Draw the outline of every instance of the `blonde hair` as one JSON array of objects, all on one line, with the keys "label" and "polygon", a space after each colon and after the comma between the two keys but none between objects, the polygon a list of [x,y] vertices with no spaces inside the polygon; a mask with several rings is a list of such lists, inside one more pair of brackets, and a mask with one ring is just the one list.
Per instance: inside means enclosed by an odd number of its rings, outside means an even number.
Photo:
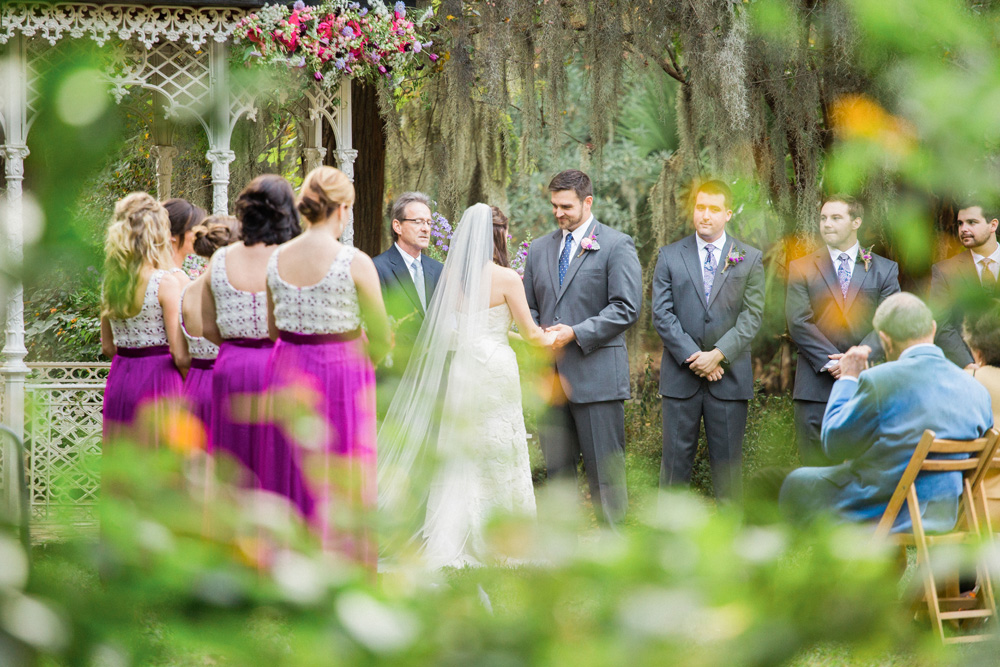
[{"label": "blonde hair", "polygon": [[343,204],[353,206],[355,199],[355,190],[353,185],[343,172],[333,167],[327,166],[322,166],[313,170],[306,175],[300,190],[297,207],[301,215],[311,223],[320,223],[327,219],[336,207]]},{"label": "blonde hair", "polygon": [[135,295],[143,268],[170,269],[173,261],[169,217],[164,207],[148,193],[138,192],[129,195],[117,202],[105,242],[104,284],[102,294],[102,315],[116,319],[124,319],[136,315],[141,307],[135,305]]}]

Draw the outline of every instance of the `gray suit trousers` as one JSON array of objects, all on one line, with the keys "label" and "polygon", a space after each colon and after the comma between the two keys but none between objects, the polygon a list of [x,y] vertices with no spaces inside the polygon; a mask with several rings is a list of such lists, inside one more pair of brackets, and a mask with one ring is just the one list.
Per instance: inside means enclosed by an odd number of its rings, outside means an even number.
[{"label": "gray suit trousers", "polygon": [[823,419],[827,404],[826,402],[803,400],[793,400],[794,418],[798,450],[803,465],[812,467],[829,466],[834,464],[826,455],[822,447],[821,438],[821,431]]},{"label": "gray suit trousers", "polygon": [[624,445],[624,401],[605,401],[592,403],[571,403],[549,407],[540,420],[540,437],[549,479],[569,479],[576,483],[578,462],[582,456],[594,508],[598,518],[613,526],[620,525],[624,520],[628,503],[625,470]]},{"label": "gray suit trousers", "polygon": [[690,485],[693,464],[697,450],[700,424],[704,420],[709,453],[714,492],[717,499],[740,502],[742,498],[742,446],[748,411],[748,402],[744,400],[726,400],[715,398],[704,384],[692,397],[684,399],[663,397],[663,452],[660,476],[660,487]]}]

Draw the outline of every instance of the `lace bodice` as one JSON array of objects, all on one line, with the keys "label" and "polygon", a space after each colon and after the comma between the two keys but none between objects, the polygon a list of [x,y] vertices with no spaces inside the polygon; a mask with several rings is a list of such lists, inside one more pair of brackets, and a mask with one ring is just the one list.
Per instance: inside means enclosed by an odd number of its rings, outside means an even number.
[{"label": "lace bodice", "polygon": [[502,303],[489,309],[487,324],[487,337],[498,342],[509,343],[508,334],[513,323],[512,313],[506,303]]},{"label": "lace bodice", "polygon": [[267,317],[267,304],[266,291],[250,292],[237,289],[229,281],[226,270],[226,257],[229,246],[219,249],[214,255],[212,267],[211,284],[216,306],[216,320],[221,336],[225,339],[235,339],[239,338],[258,339],[268,338]]},{"label": "lace bodice", "polygon": [[163,277],[168,274],[168,270],[156,270],[150,274],[144,295],[142,306],[138,314],[125,320],[109,318],[114,340],[116,347],[137,348],[168,345],[162,308],[158,300],[159,285]]},{"label": "lace bodice", "polygon": [[326,275],[318,283],[303,287],[292,285],[281,278],[278,269],[278,259],[280,248],[270,258],[267,271],[267,282],[273,300],[275,322],[279,330],[304,334],[320,334],[343,333],[357,329],[361,324],[360,310],[357,291],[350,270],[350,265],[357,252],[356,248],[344,247],[333,261]]},{"label": "lace bodice", "polygon": [[197,336],[191,336],[188,332],[184,323],[183,312],[183,300],[188,288],[192,285],[188,284],[182,292],[180,301],[179,314],[181,329],[187,341],[189,352],[192,358],[199,359],[214,359],[218,356],[219,350],[218,346],[203,337]]}]

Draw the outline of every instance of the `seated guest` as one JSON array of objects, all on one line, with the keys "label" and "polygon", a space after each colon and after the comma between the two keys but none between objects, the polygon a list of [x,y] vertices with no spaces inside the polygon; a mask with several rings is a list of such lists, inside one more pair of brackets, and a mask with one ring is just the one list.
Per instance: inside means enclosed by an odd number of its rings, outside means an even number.
[{"label": "seated guest", "polygon": [[[975,364],[970,370],[975,379],[987,389],[991,397],[994,415],[994,424],[998,423],[998,412],[1000,412],[1000,301],[994,300],[988,308],[977,315],[966,316],[964,330],[964,339],[970,350]],[[987,473],[984,485],[988,501],[993,530],[1000,531],[1000,470],[995,459],[992,467]]]},{"label": "seated guest", "polygon": [[[971,376],[946,359],[941,349],[932,343],[937,329],[929,308],[917,297],[908,293],[898,293],[887,298],[876,310],[873,323],[889,362],[867,370],[868,346],[851,347],[841,360],[841,377],[833,385],[821,432],[823,452],[839,466],[797,468],[784,480],[778,501],[783,513],[793,520],[806,520],[825,512],[846,521],[875,521],[882,515],[925,429],[932,429],[939,438],[967,440],[983,436],[993,423],[989,393]],[[928,533],[951,530],[956,523],[961,485],[960,472],[923,472],[914,483],[921,502],[923,524]],[[893,533],[911,529],[911,518],[905,504],[893,527]]]}]

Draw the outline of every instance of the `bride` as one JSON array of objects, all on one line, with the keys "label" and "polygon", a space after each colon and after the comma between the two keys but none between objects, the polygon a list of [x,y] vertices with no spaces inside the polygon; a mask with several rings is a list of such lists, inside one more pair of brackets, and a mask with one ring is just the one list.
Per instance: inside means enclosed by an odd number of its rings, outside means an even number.
[{"label": "bride", "polygon": [[526,342],[550,347],[556,335],[545,333],[532,319],[520,278],[509,266],[507,255],[507,223],[499,209],[478,203],[465,211],[451,241],[451,248],[408,365],[378,435],[378,497],[381,516],[395,523],[402,540],[383,540],[383,556],[393,561],[415,556],[423,567],[433,569],[502,562],[502,555],[493,553],[485,541],[485,525],[495,513],[535,516],[535,504],[523,417],[518,366],[507,336],[513,321]]}]

